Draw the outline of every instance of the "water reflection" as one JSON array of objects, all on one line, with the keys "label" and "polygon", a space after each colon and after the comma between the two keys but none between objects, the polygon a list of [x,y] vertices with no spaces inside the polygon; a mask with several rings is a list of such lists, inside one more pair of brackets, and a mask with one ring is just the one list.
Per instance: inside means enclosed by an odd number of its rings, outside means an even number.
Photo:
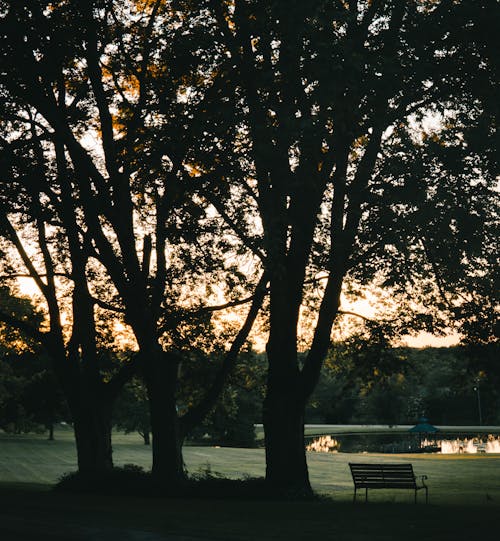
[{"label": "water reflection", "polygon": [[464,453],[468,454],[483,453],[500,453],[500,438],[490,435],[484,440],[479,438],[447,440],[443,440],[436,442],[441,449],[441,454],[457,454]]},{"label": "water reflection", "polygon": [[334,439],[329,435],[325,435],[317,438],[310,442],[306,447],[306,451],[323,452],[337,452],[339,449],[339,445],[338,441]]},{"label": "water reflection", "polygon": [[[429,440],[425,439],[415,443],[409,444],[402,441],[397,442],[385,443],[378,441],[378,445],[375,441],[369,443],[366,433],[356,446],[351,445],[347,445],[347,441],[341,441],[330,435],[325,435],[314,438],[305,448],[309,451],[324,453],[333,453],[341,451],[348,452],[385,452],[389,453],[414,452],[440,452],[443,454],[459,454],[496,453],[500,454],[500,436],[495,436],[491,435],[480,437],[467,437],[452,439]],[[372,438],[376,440],[380,438]]]}]

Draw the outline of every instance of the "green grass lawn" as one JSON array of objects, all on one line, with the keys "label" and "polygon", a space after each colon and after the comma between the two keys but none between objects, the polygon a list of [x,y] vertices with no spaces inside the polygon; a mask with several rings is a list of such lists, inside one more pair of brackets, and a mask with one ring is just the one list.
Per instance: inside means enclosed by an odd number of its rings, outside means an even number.
[{"label": "green grass lawn", "polygon": [[[500,455],[428,455],[330,454],[308,453],[308,461],[313,489],[329,498],[318,502],[250,502],[219,500],[195,500],[147,498],[128,498],[52,493],[49,488],[63,473],[76,470],[76,456],[72,435],[68,433],[56,433],[56,441],[49,442],[42,436],[0,436],[0,540],[5,541],[56,539],[161,540],[168,534],[227,540],[278,539],[347,539],[351,540],[392,539],[473,539],[498,529],[496,518],[500,505]],[[373,491],[368,505],[351,503],[353,490],[348,465],[348,461],[385,462],[413,462],[415,473],[428,475],[430,504],[413,505],[412,491]],[[184,451],[187,468],[192,473],[208,468],[229,477],[260,476],[264,474],[264,451],[260,449],[241,449],[187,446]],[[117,465],[133,463],[149,469],[151,462],[150,449],[142,444],[139,436],[114,436],[114,458]],[[422,503],[425,494],[418,493]]]}]

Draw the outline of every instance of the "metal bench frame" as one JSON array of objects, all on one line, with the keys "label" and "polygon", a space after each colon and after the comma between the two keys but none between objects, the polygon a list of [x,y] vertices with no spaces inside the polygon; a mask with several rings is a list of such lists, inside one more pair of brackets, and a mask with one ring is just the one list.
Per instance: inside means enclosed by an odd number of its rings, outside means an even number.
[{"label": "metal bench frame", "polygon": [[428,503],[428,488],[425,482],[427,475],[419,476],[420,485],[417,484],[417,478],[414,474],[412,464],[383,464],[349,463],[354,485],[353,503],[355,503],[358,489],[365,489],[365,502],[368,502],[368,489],[410,489],[414,490],[414,500],[417,504],[417,491],[421,489],[425,490],[426,503]]}]

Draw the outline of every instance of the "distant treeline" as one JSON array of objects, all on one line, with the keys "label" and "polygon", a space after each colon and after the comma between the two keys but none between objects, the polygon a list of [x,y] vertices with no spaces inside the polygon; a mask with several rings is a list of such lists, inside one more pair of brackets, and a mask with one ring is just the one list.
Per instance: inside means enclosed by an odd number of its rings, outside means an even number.
[{"label": "distant treeline", "polygon": [[[437,425],[453,425],[500,424],[500,366],[497,362],[498,345],[419,349],[404,347],[380,349],[380,344],[364,341],[357,335],[344,342],[336,344],[331,348],[317,387],[306,409],[305,423],[332,424],[411,424],[423,415]],[[73,422],[63,398],[45,365],[43,356],[28,352],[16,353],[11,352],[0,357],[0,427],[4,432],[17,433],[51,431],[55,422]],[[250,447],[255,445],[254,423],[261,423],[266,374],[265,354],[250,352],[244,353],[244,359],[215,407],[202,424],[188,437],[190,442]],[[151,428],[146,391],[140,379],[135,378],[124,386],[113,410],[113,424],[117,429],[141,434],[146,445],[150,443]],[[206,359],[205,378],[215,374],[219,359]],[[178,410],[187,407],[188,396],[178,396]]]}]

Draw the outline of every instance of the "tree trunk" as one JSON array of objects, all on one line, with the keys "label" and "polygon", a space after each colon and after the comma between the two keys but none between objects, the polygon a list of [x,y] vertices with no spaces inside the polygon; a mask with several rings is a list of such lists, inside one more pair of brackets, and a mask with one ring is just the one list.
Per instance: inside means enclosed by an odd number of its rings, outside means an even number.
[{"label": "tree trunk", "polygon": [[49,432],[48,439],[50,441],[54,441],[54,424],[52,420],[50,420],[47,427]]},{"label": "tree trunk", "polygon": [[269,384],[264,404],[264,414],[263,419],[265,434],[266,460],[266,480],[274,489],[288,493],[311,493],[311,488],[306,459],[304,435],[304,406],[294,390],[283,385],[275,384]]},{"label": "tree trunk", "polygon": [[112,455],[111,432],[112,425],[111,418],[111,406],[91,395],[79,400],[79,404],[72,408],[73,421],[77,452],[78,468],[81,473],[94,474],[112,469],[113,465]]},{"label": "tree trunk", "polygon": [[177,363],[175,357],[160,350],[151,355],[145,364],[145,377],[148,393],[151,418],[152,446],[152,454],[153,458],[152,473],[157,482],[168,489],[177,486],[184,478],[184,465],[182,457],[182,445],[176,408],[175,394],[177,379]]},{"label": "tree trunk", "polygon": [[270,331],[267,347],[268,368],[267,389],[264,405],[263,419],[265,434],[266,456],[266,480],[273,489],[287,493],[311,493],[305,450],[304,433],[304,416],[305,404],[301,374],[298,363],[297,344],[297,328],[300,303],[300,288],[290,286],[286,280],[281,279],[277,271],[276,278],[271,282]]},{"label": "tree trunk", "polygon": [[142,436],[144,441],[144,445],[150,445],[151,442],[150,433],[149,431],[145,431],[141,434]]}]

